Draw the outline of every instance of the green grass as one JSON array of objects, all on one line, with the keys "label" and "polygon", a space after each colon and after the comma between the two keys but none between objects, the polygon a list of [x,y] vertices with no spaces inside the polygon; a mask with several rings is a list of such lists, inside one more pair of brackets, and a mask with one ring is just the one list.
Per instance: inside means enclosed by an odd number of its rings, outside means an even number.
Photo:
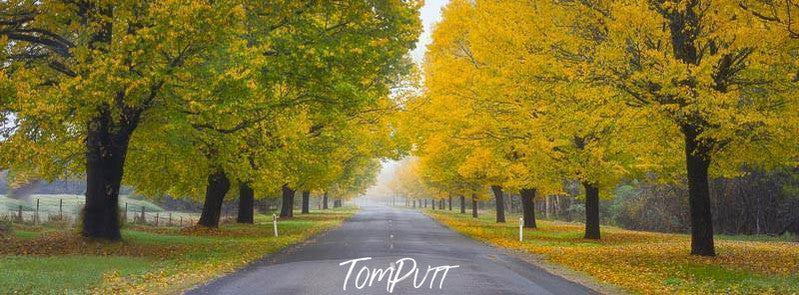
[{"label": "green grass", "polygon": [[751,241],[774,242],[795,242],[799,241],[799,236],[788,233],[781,236],[773,236],[760,234],[756,235],[716,235],[715,237],[722,240],[745,241]]},{"label": "green grass", "polygon": [[88,293],[90,287],[100,281],[103,275],[110,272],[116,272],[122,275],[142,274],[151,268],[153,264],[151,260],[143,258],[121,257],[83,256],[39,257],[14,256],[0,258],[0,269],[3,269],[3,273],[0,277],[0,289],[4,293],[25,293],[48,294],[81,293]]},{"label": "green grass", "polygon": [[796,277],[776,276],[771,276],[763,275],[747,271],[738,270],[712,265],[688,265],[683,267],[683,271],[689,274],[694,281],[707,286],[706,289],[719,290],[724,290],[725,293],[731,293],[732,290],[727,290],[728,287],[733,285],[740,286],[735,292],[750,294],[755,293],[776,292],[780,291],[787,292],[792,285],[795,292],[799,283]]},{"label": "green grass", "polygon": [[[78,243],[72,254],[48,257],[21,255],[0,256],[0,269],[5,270],[0,276],[0,293],[13,292],[42,294],[55,293],[144,293],[149,294],[176,293],[235,269],[263,256],[304,240],[314,234],[337,225],[356,211],[352,208],[339,208],[305,215],[297,214],[294,218],[279,220],[280,238],[273,237],[271,221],[271,215],[256,215],[256,225],[224,224],[218,230],[192,229],[188,231],[172,228],[130,227],[122,230],[123,242],[113,243],[92,242]],[[19,242],[48,242],[47,235],[57,229],[42,226],[32,227],[18,227],[15,234]],[[84,248],[100,250],[108,256],[88,255]]]},{"label": "green grass", "polygon": [[207,244],[217,240],[212,237],[191,236],[181,235],[176,231],[172,234],[158,234],[149,232],[126,229],[122,231],[123,239],[130,242],[146,245],[164,245]]},{"label": "green grass", "polygon": [[14,230],[14,235],[19,239],[31,239],[39,237],[43,232],[39,231],[18,230]]}]

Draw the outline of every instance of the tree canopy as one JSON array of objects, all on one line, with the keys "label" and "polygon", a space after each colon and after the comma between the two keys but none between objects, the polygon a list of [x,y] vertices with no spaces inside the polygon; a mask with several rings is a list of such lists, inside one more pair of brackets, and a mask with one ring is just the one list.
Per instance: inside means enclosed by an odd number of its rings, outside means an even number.
[{"label": "tree canopy", "polygon": [[410,101],[406,110],[415,153],[419,158],[420,175],[428,176],[430,188],[445,188],[457,193],[463,186],[479,192],[492,188],[497,198],[497,220],[501,222],[502,191],[516,190],[534,200],[536,193],[557,194],[563,191],[563,183],[581,183],[586,204],[586,238],[599,238],[598,198],[610,192],[620,180],[633,178],[688,184],[692,225],[692,254],[714,255],[708,185],[708,177],[741,175],[747,167],[771,168],[796,165],[799,143],[795,135],[799,132],[797,88],[796,36],[787,15],[794,6],[776,7],[765,2],[717,1],[580,1],[576,2],[472,1],[452,1],[443,11],[443,20],[436,26],[424,65],[423,93]]}]

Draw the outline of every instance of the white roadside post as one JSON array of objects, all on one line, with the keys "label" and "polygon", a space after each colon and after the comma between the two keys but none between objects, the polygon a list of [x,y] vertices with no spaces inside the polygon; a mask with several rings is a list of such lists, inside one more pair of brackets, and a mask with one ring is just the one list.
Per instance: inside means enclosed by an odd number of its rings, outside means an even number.
[{"label": "white roadside post", "polygon": [[520,242],[523,241],[523,226],[524,222],[523,218],[519,218],[519,240]]},{"label": "white roadside post", "polygon": [[274,215],[273,213],[273,224],[274,236],[277,237],[278,237],[277,219],[278,218],[275,213]]}]

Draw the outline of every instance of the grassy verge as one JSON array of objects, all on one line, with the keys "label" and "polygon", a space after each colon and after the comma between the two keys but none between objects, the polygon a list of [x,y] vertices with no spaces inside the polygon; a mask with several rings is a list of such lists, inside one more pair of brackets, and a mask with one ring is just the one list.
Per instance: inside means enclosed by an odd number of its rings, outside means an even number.
[{"label": "grassy verge", "polygon": [[17,233],[18,237],[0,240],[0,268],[4,271],[0,276],[0,291],[11,293],[59,294],[111,293],[166,294],[178,293],[200,283],[234,270],[268,254],[305,240],[313,235],[336,226],[355,212],[352,208],[338,208],[323,212],[316,212],[306,215],[297,214],[295,218],[283,220],[279,223],[280,236],[276,239],[272,234],[271,216],[257,215],[255,225],[226,224],[215,230],[195,228],[182,229],[172,228],[132,227],[123,229],[123,241],[114,243],[90,241],[81,238],[72,230],[55,230],[51,228],[27,228]]},{"label": "grassy verge", "polygon": [[538,229],[525,229],[523,242],[518,241],[518,216],[510,215],[506,224],[496,224],[492,215],[484,214],[480,219],[474,219],[468,214],[460,214],[447,211],[426,211],[430,216],[459,232],[471,237],[497,246],[539,255],[546,260],[589,275],[602,282],[618,286],[629,292],[646,294],[661,293],[792,294],[799,294],[799,243],[769,239],[760,240],[751,237],[719,236],[716,240],[718,257],[708,258],[689,255],[690,239],[688,235],[632,231],[607,226],[602,228],[602,241],[586,240],[582,238],[583,224],[538,220]]}]

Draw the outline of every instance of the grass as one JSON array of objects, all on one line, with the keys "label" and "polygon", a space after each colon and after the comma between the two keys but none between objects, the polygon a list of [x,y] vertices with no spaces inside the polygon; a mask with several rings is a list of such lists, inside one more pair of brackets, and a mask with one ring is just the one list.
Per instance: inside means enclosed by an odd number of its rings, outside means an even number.
[{"label": "grass", "polygon": [[109,257],[77,255],[75,256],[41,257],[21,256],[11,256],[0,258],[0,267],[4,270],[0,280],[0,285],[5,292],[50,294],[67,293],[78,293],[90,287],[100,281],[105,273],[116,272],[122,275],[135,275],[144,273],[155,264],[153,260],[144,258],[124,257]]},{"label": "grass", "polygon": [[0,269],[4,270],[0,278],[0,291],[9,293],[60,294],[117,293],[140,294],[175,294],[243,266],[266,255],[302,241],[317,233],[335,227],[355,212],[354,208],[338,208],[304,215],[298,214],[294,218],[281,220],[279,224],[280,235],[277,239],[272,234],[271,216],[256,215],[256,225],[224,224],[219,229],[189,228],[183,229],[134,226],[123,229],[123,242],[106,242],[90,241],[79,237],[74,229],[60,230],[43,227],[28,227],[15,231],[15,238],[0,241]]},{"label": "grass", "polygon": [[602,226],[602,240],[596,241],[582,239],[584,224],[537,220],[538,229],[524,229],[524,242],[518,242],[518,215],[508,215],[508,223],[496,224],[492,214],[483,214],[479,219],[473,219],[470,214],[460,214],[447,211],[425,211],[432,217],[455,230],[473,238],[498,246],[539,255],[548,261],[589,275],[604,283],[615,285],[628,292],[644,294],[682,293],[697,294],[717,293],[734,294],[799,294],[799,243],[792,237],[744,236],[716,236],[717,257],[708,258],[689,255],[690,237],[686,235],[633,231],[607,226]]}]

